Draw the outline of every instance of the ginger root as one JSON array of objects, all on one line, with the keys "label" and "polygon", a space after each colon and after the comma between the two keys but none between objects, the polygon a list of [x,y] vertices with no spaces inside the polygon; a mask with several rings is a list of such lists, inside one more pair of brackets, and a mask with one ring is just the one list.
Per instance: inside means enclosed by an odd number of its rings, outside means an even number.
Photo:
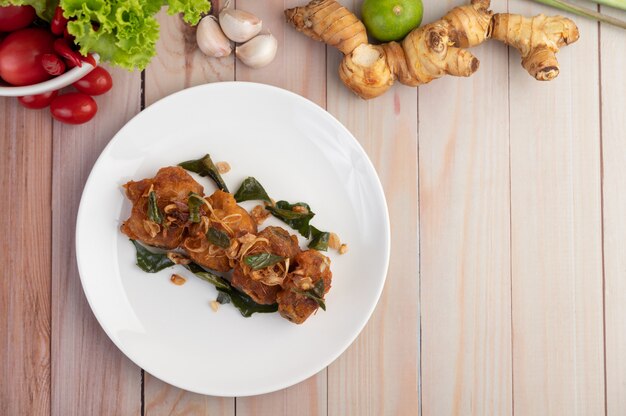
[{"label": "ginger root", "polygon": [[536,80],[551,80],[559,74],[559,67],[556,55],[560,47],[575,42],[578,38],[578,29],[572,20],[560,16],[550,17],[539,15],[532,18],[511,14],[494,14],[489,10],[490,0],[472,0],[470,5],[454,8],[439,20],[415,29],[409,33],[401,43],[391,42],[379,45],[368,44],[365,27],[354,14],[334,0],[313,0],[305,6],[285,10],[286,18],[297,30],[314,39],[336,47],[345,55],[339,69],[340,77],[346,86],[364,99],[374,98],[386,92],[397,79],[405,85],[418,86],[447,75],[470,76],[479,68],[479,60],[465,49],[479,44],[490,38],[499,40],[518,49],[522,56],[522,65]]}]

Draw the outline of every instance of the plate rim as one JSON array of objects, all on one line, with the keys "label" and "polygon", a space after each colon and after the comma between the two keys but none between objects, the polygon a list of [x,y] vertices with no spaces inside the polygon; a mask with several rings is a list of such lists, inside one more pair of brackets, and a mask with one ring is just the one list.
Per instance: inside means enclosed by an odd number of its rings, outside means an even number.
[{"label": "plate rim", "polygon": [[[351,346],[361,333],[371,318],[380,300],[388,276],[391,250],[391,227],[387,199],[378,173],[369,156],[361,144],[351,132],[332,114],[314,102],[294,92],[275,86],[261,83],[242,81],[223,81],[203,84],[183,89],[173,93],[160,99],[133,116],[117,131],[102,150],[92,167],[83,187],[76,216],[75,227],[75,251],[77,267],[83,293],[86,298],[91,311],[96,320],[109,339],[125,357],[146,372],[166,383],[183,390],[202,395],[228,398],[255,396],[275,392],[292,386],[310,378],[329,366],[334,362]],[[376,288],[376,300],[371,304],[367,312],[361,319],[357,331],[339,348],[335,354],[331,354],[309,373],[304,374],[264,388],[250,389],[245,389],[236,394],[230,392],[201,390],[173,383],[160,376],[158,371],[154,371],[144,366],[140,357],[132,357],[116,338],[110,335],[111,329],[103,324],[103,318],[93,305],[92,298],[86,288],[85,278],[86,270],[82,267],[81,242],[80,232],[84,214],[84,204],[85,192],[93,181],[94,173],[103,161],[106,153],[116,142],[118,137],[124,132],[133,121],[158,108],[165,102],[176,96],[185,94],[192,90],[209,89],[213,88],[242,88],[246,89],[255,88],[289,96],[307,106],[324,117],[329,118],[347,135],[374,174],[374,181],[375,187],[381,197],[384,216],[383,223],[385,228],[384,243],[384,273]]]}]

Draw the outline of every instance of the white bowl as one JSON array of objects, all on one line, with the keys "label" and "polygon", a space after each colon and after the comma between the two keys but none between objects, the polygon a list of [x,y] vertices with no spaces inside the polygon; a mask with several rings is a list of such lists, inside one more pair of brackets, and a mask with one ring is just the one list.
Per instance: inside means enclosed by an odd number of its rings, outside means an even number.
[{"label": "white bowl", "polygon": [[[0,96],[13,97],[18,97],[30,95],[35,95],[60,89],[65,87],[77,81],[93,70],[95,67],[84,61],[82,67],[75,67],[61,75],[40,83],[24,86],[8,86],[5,84],[0,84]],[[96,62],[99,63],[99,55],[94,53],[92,55]]]}]

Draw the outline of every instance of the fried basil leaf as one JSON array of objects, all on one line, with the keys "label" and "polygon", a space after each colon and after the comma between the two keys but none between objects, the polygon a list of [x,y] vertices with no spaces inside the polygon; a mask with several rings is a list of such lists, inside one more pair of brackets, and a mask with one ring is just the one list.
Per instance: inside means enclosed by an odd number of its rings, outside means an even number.
[{"label": "fried basil leaf", "polygon": [[214,227],[210,227],[206,234],[208,241],[212,244],[221,248],[226,249],[230,247],[231,241],[228,235],[224,232]]},{"label": "fried basil leaf", "polygon": [[217,288],[219,292],[224,295],[225,303],[228,303],[227,299],[238,309],[242,316],[249,317],[255,313],[272,313],[278,311],[278,304],[265,305],[256,303],[254,300],[247,295],[233,288],[229,291]]},{"label": "fried basil leaf", "polygon": [[279,256],[269,253],[259,253],[250,255],[244,257],[244,263],[249,266],[253,270],[259,270],[276,264],[284,260],[284,257]]},{"label": "fried basil leaf", "polygon": [[308,238],[310,234],[310,220],[314,217],[315,213],[311,211],[310,207],[308,204],[301,202],[291,204],[286,201],[278,201],[275,206],[267,206],[266,208],[272,215],[281,220],[297,231],[306,238]]},{"label": "fried basil leaf", "polygon": [[253,200],[259,200],[271,203],[271,200],[267,193],[263,187],[254,177],[249,177],[244,180],[234,196],[235,200],[239,203],[244,201]]},{"label": "fried basil leaf", "polygon": [[222,304],[231,303],[238,309],[242,316],[249,317],[255,313],[270,313],[278,311],[278,304],[267,305],[257,304],[254,300],[244,293],[240,292],[232,286],[223,278],[205,270],[201,267],[194,263],[190,263],[187,268],[198,277],[214,285],[219,292],[217,301]]},{"label": "fried basil leaf", "polygon": [[328,251],[328,244],[330,236],[330,232],[325,232],[318,230],[315,226],[310,226],[311,234],[312,239],[308,245],[308,248],[314,249],[320,251]]},{"label": "fried basil leaf", "polygon": [[206,270],[200,266],[194,263],[189,264],[184,266],[198,277],[214,285],[218,289],[223,289],[227,290],[231,288],[230,284],[223,278],[213,273]]},{"label": "fried basil leaf", "polygon": [[163,217],[158,207],[157,203],[157,199],[156,192],[153,190],[149,192],[148,199],[147,217],[151,221],[158,224],[161,224],[163,220]]},{"label": "fried basil leaf", "polygon": [[200,211],[200,207],[204,204],[204,200],[202,196],[191,191],[188,197],[189,220],[193,223],[199,223],[201,219]]},{"label": "fried basil leaf", "polygon": [[294,292],[304,296],[315,301],[322,310],[326,311],[326,307],[325,302],[323,298],[324,294],[324,279],[319,279],[315,284],[313,288],[304,291],[296,289],[292,289]]},{"label": "fried basil leaf", "polygon": [[203,177],[209,176],[216,184],[219,189],[225,192],[229,192],[228,188],[221,176],[217,168],[213,162],[209,154],[207,154],[200,159],[195,160],[191,160],[183,162],[177,165],[185,169],[196,173]]},{"label": "fried basil leaf", "polygon": [[152,252],[134,240],[130,240],[136,249],[136,264],[144,271],[150,273],[155,273],[166,268],[174,265],[174,263],[168,258],[166,253],[156,253]]}]

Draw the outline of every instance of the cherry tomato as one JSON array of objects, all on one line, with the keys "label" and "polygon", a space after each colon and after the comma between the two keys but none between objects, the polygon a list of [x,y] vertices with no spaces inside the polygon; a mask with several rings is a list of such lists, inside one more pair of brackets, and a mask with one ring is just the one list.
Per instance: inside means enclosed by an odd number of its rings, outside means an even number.
[{"label": "cherry tomato", "polygon": [[101,67],[96,67],[89,73],[79,80],[72,84],[77,90],[90,95],[97,95],[104,94],[112,88],[112,78],[108,71]]},{"label": "cherry tomato", "polygon": [[53,99],[50,105],[50,109],[52,116],[57,120],[69,124],[81,124],[87,122],[93,118],[97,111],[97,105],[94,99],[90,96],[86,94],[77,92],[72,92],[66,94],[60,95]]},{"label": "cherry tomato", "polygon": [[27,27],[32,23],[35,18],[35,11],[33,7],[29,6],[5,6],[0,8],[0,32],[10,32]]},{"label": "cherry tomato", "polygon": [[18,101],[25,107],[31,109],[41,109],[49,106],[52,101],[58,94],[58,90],[53,91],[36,95],[33,95],[18,97]]},{"label": "cherry tomato", "polygon": [[53,47],[54,37],[50,32],[44,29],[36,28],[29,28],[16,31],[9,34],[0,45],[0,77],[9,84],[21,86],[42,82],[52,77],[43,67],[41,63],[41,55],[54,52]]}]

